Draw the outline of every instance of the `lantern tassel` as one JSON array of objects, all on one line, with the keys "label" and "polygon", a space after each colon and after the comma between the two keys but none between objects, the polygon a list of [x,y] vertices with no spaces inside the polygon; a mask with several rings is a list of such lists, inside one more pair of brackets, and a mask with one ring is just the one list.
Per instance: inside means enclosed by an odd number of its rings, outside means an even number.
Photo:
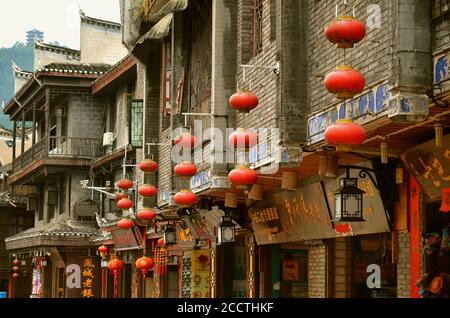
[{"label": "lantern tassel", "polygon": [[443,127],[441,123],[439,122],[437,122],[434,127],[435,129],[435,137],[436,147],[442,147],[443,145]]},{"label": "lantern tassel", "polygon": [[118,296],[118,275],[117,271],[114,271],[114,298],[117,298]]},{"label": "lantern tassel", "polygon": [[384,141],[380,143],[381,153],[381,163],[383,164],[387,164],[388,162],[388,146],[387,142],[384,142]]}]

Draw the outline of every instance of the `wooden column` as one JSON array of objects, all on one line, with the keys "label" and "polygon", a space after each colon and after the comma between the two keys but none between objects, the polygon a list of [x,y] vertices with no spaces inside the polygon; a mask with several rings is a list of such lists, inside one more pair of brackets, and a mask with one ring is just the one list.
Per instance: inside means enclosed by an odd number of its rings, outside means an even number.
[{"label": "wooden column", "polygon": [[45,97],[45,128],[46,148],[46,153],[48,153],[50,144],[48,143],[50,142],[49,137],[50,121],[49,123],[50,117],[49,119],[50,97],[50,92],[49,88],[46,88]]},{"label": "wooden column", "polygon": [[13,143],[12,160],[12,166],[13,172],[16,164],[15,160],[16,158],[16,137],[17,131],[16,126],[16,122],[14,119],[13,124]]},{"label": "wooden column", "polygon": [[255,269],[255,246],[254,237],[255,236],[251,235],[248,238],[248,244],[247,248],[248,256],[248,282],[247,280],[248,288],[248,298],[256,298],[256,282],[257,284],[255,277],[256,276]]},{"label": "wooden column", "polygon": [[410,179],[409,211],[410,219],[409,217],[410,223],[410,298],[419,298],[419,290],[415,283],[419,280],[421,275],[420,268],[421,259],[420,248],[421,235],[420,226],[420,186],[416,179],[411,174]]},{"label": "wooden column", "polygon": [[25,148],[25,114],[26,114],[24,110],[22,112],[22,119],[21,136],[21,156],[24,152]]},{"label": "wooden column", "polygon": [[35,145],[36,137],[36,103],[33,103],[32,116],[33,123],[32,128],[32,143],[33,147]]},{"label": "wooden column", "polygon": [[210,251],[211,265],[210,285],[211,285],[210,295],[211,298],[215,298],[217,297],[216,286],[217,279],[216,275],[216,256],[217,258],[216,252],[216,248],[214,247],[212,247]]}]

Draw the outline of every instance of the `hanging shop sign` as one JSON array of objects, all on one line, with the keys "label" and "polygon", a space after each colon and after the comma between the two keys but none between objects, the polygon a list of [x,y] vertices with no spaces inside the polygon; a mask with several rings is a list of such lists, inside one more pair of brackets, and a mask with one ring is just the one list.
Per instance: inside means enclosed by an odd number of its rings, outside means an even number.
[{"label": "hanging shop sign", "polygon": [[[279,232],[268,233],[268,222],[262,223],[252,222],[256,240],[259,245],[305,241],[319,240],[339,237],[345,235],[360,235],[389,232],[389,226],[380,194],[369,178],[359,178],[359,171],[351,170],[350,176],[358,179],[358,187],[365,191],[364,202],[364,217],[367,222],[346,224],[341,223],[335,224],[331,223],[331,217],[334,210],[334,192],[338,187],[339,179],[345,177],[345,172],[341,171],[340,175],[323,183],[317,182],[302,186],[294,191],[285,191],[274,194],[272,199],[268,198],[261,202],[261,206],[277,210],[279,226]],[[372,168],[371,162],[365,162],[357,165],[363,167]],[[250,215],[259,209],[250,209]]]},{"label": "hanging shop sign", "polygon": [[191,275],[190,294],[190,298],[210,298],[210,270],[211,264],[210,259],[209,250],[193,250],[191,260],[191,268],[192,272]]},{"label": "hanging shop sign", "polygon": [[401,158],[409,171],[416,179],[431,200],[437,200],[442,198],[442,190],[450,187],[450,135],[448,135],[443,138],[443,147],[436,147],[435,140],[430,141],[414,148],[401,155]]},{"label": "hanging shop sign", "polygon": [[116,251],[137,249],[141,248],[142,237],[138,231],[134,227],[129,229],[119,229],[111,231]]},{"label": "hanging shop sign", "polygon": [[356,97],[350,100],[344,101],[325,110],[314,114],[307,118],[308,136],[307,141],[309,145],[324,141],[324,134],[327,127],[335,123],[340,118],[354,118],[356,123],[360,125],[365,125],[388,114],[388,101],[391,97],[390,88],[387,83],[383,83]]},{"label": "hanging shop sign", "polygon": [[187,217],[186,216],[185,220],[194,238],[202,240],[212,240],[215,238],[214,229],[214,224],[210,223],[204,214],[211,212],[209,211],[203,211],[203,210],[198,213]]},{"label": "hanging shop sign", "polygon": [[253,230],[260,235],[270,235],[281,232],[282,228],[278,211],[272,196],[264,201],[259,201],[249,209],[248,213],[251,221]]},{"label": "hanging shop sign", "polygon": [[66,270],[66,278],[67,298],[100,298],[100,286],[99,282],[100,276],[99,274],[100,270],[100,261],[98,257],[86,257],[68,256]]}]

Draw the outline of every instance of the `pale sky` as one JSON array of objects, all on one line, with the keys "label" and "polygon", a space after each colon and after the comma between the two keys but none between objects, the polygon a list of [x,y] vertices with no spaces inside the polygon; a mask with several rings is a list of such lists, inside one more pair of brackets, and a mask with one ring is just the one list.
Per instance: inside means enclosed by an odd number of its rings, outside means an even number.
[{"label": "pale sky", "polygon": [[0,3],[0,47],[10,47],[16,42],[26,42],[26,31],[36,28],[44,32],[44,39],[45,43],[57,41],[62,45],[75,49],[79,49],[79,6],[84,12],[88,16],[110,21],[120,22],[120,11],[119,0],[2,0]]}]

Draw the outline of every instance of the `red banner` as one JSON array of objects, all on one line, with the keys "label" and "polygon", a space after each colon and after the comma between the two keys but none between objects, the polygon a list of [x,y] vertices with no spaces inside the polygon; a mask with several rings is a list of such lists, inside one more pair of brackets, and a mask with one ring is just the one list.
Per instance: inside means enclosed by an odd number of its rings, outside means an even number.
[{"label": "red banner", "polygon": [[415,178],[411,174],[410,179],[410,212],[409,210],[410,218],[410,290],[411,298],[419,298],[419,291],[416,284],[420,277],[420,237],[420,187],[418,183]]}]

